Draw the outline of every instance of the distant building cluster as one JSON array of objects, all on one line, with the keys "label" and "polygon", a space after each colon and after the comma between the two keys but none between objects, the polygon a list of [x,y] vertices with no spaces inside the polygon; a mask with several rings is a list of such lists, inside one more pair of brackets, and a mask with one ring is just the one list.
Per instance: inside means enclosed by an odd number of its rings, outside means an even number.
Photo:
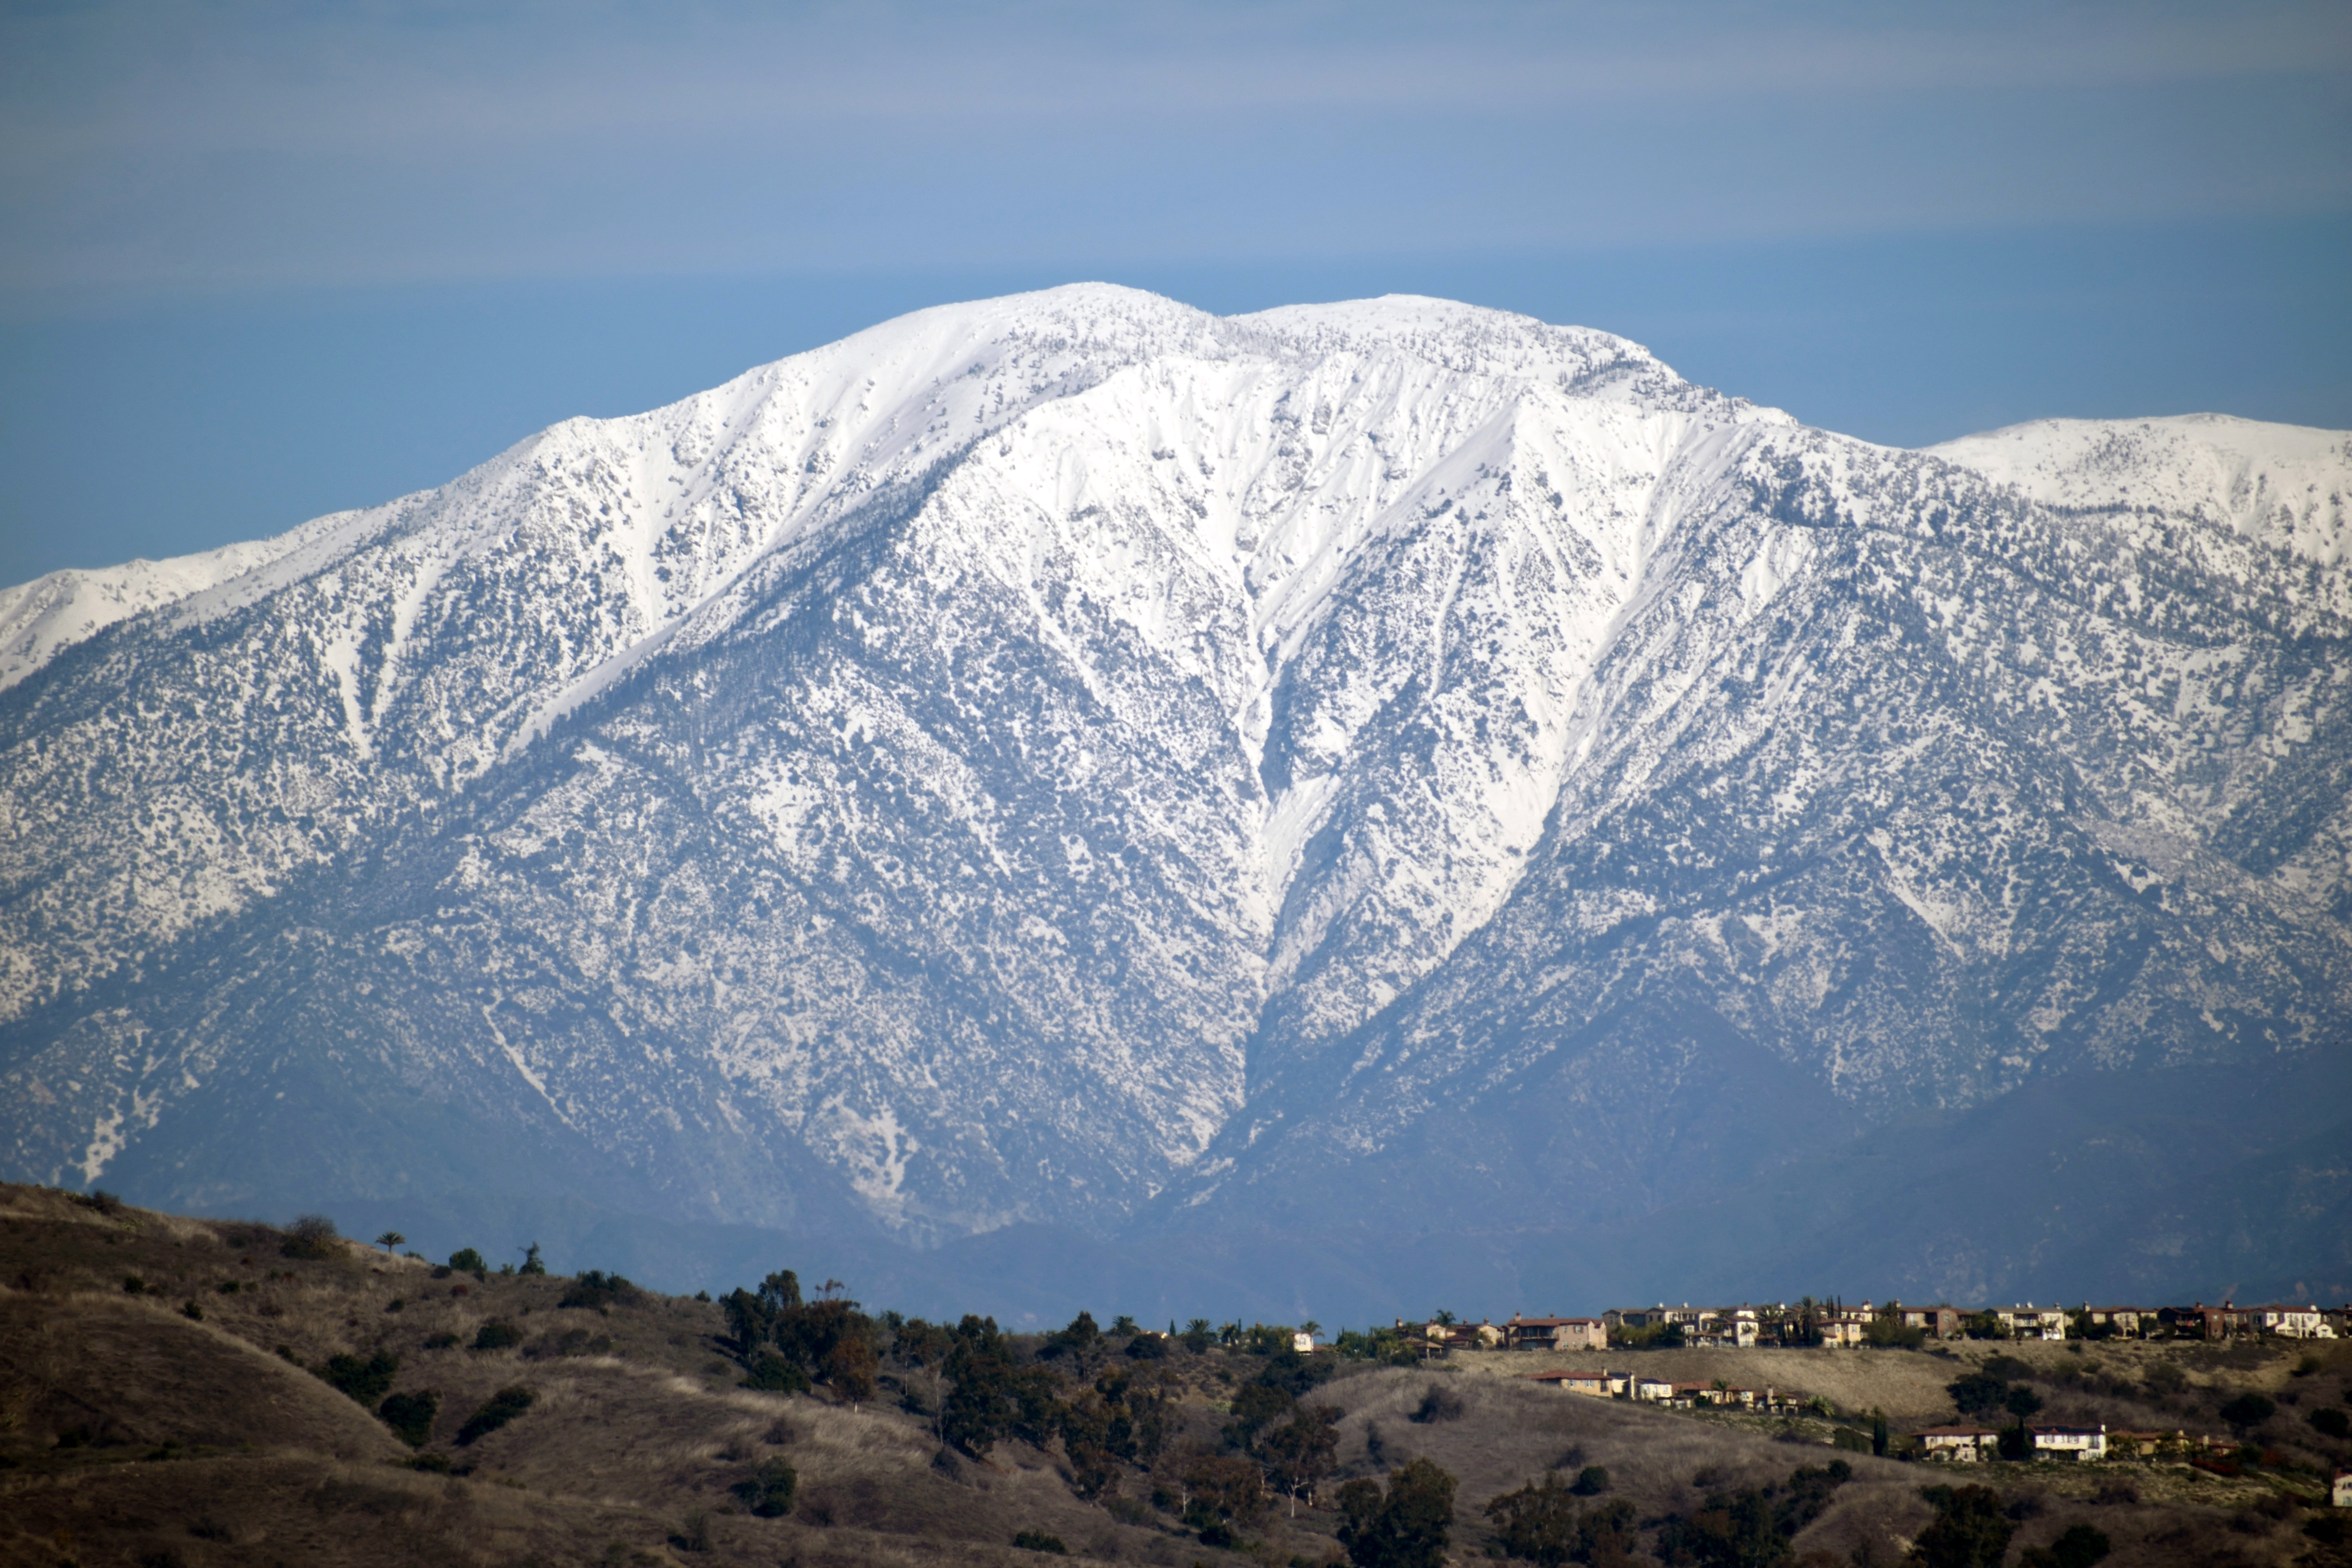
[{"label": "distant building cluster", "polygon": [[2251,1334],[2316,1341],[2352,1337],[2352,1302],[2332,1310],[2310,1304],[2146,1306],[2038,1305],[1966,1307],[1864,1301],[1858,1306],[1808,1300],[1795,1303],[1612,1308],[1595,1317],[1528,1317],[1516,1314],[1506,1322],[1460,1323],[1443,1316],[1415,1326],[1398,1319],[1396,1329],[1417,1336],[1421,1349],[1432,1355],[1460,1350],[1572,1352],[1667,1346],[1710,1348],[1846,1348],[1943,1340],[2186,1339],[2217,1341]]}]

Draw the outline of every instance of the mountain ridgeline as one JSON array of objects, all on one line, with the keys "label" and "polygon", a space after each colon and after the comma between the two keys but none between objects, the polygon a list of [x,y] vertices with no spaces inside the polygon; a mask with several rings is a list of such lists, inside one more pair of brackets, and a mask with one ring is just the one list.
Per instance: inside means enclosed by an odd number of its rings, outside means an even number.
[{"label": "mountain ridgeline", "polygon": [[1692,384],[1624,339],[1437,300],[1396,298],[1221,319],[1132,289],[1082,286],[910,315],[640,417],[559,424],[445,487],[204,557],[47,577],[0,595],[0,1145],[6,1174],[222,1214],[343,1205],[467,1215],[525,1200],[677,1239],[748,1226],[885,1253],[905,1244],[1036,1278],[1038,1234],[1086,1237],[1139,1268],[1248,1249],[1258,1301],[1364,1316],[1440,1253],[1508,1310],[1535,1292],[1801,1291],[1829,1270],[1907,1295],[2000,1296],[2063,1276],[2119,1292],[2352,1289],[2352,445],[2344,435],[2213,417],[2025,426],[1913,453],[1865,445]]}]

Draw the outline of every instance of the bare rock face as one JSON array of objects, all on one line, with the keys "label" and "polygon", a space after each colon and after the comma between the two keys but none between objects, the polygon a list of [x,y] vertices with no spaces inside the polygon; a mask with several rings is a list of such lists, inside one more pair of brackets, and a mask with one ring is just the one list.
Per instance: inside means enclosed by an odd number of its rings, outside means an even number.
[{"label": "bare rock face", "polygon": [[1398,1203],[1434,1227],[1541,1200],[1640,1208],[1689,1199],[1907,1115],[1981,1106],[2046,1078],[2319,1061],[2352,1037],[2352,584],[2341,552],[2352,460],[2341,436],[2218,420],[2024,426],[1916,454],[1868,447],[1690,384],[1623,339],[1434,300],[1392,299],[1221,320],[1132,290],[1088,286],[918,313],[638,418],[562,424],[446,487],[211,557],[46,579],[0,596],[0,1142],[9,1173],[216,1208],[323,1190],[377,1199],[488,1186],[570,1192],[637,1213],[935,1241],[1032,1221],[1090,1229],[1322,1225]]}]

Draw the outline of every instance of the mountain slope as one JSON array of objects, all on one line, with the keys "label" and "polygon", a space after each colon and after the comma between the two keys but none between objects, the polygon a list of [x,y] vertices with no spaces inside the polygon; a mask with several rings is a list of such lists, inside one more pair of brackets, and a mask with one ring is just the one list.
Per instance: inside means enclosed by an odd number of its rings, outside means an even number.
[{"label": "mountain slope", "polygon": [[490,1191],[579,1194],[619,1211],[934,1241],[1017,1223],[1181,1227],[1340,1224],[1380,1194],[1443,1223],[1567,1184],[1586,1203],[1675,1204],[1922,1109],[1965,1110],[2055,1074],[2304,1060],[2339,1047],[2352,1014],[2351,582],[2320,538],[2341,514],[2342,439],[2231,422],[1979,437],[1925,455],[1876,449],[1690,385],[1624,340],[1438,301],[1394,298],[1221,320],[1135,291],[1087,286],[918,313],[638,418],[560,425],[439,490],[319,522],[110,625],[43,629],[0,701],[0,1130],[12,1170],[210,1206]]}]

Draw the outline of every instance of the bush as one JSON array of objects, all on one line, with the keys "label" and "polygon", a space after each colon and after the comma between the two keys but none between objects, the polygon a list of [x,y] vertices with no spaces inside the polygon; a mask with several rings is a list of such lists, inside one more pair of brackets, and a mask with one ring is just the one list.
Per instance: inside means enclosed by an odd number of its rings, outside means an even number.
[{"label": "bush", "polygon": [[378,1406],[378,1415],[393,1432],[411,1447],[421,1447],[428,1439],[438,1408],[438,1393],[428,1390],[414,1394],[393,1394]]},{"label": "bush", "polygon": [[1921,1489],[1920,1496],[1935,1510],[1935,1518],[1916,1539],[1911,1560],[1924,1568],[2000,1568],[2014,1526],[2005,1515],[1998,1494],[1984,1486],[1971,1485],[1962,1487],[1933,1486]]},{"label": "bush", "polygon": [[1439,1385],[1432,1385],[1425,1392],[1418,1406],[1408,1418],[1416,1424],[1432,1424],[1460,1420],[1465,1412],[1465,1401],[1454,1390]]},{"label": "bush", "polygon": [[585,1309],[602,1310],[614,1304],[626,1304],[638,1295],[637,1289],[625,1277],[591,1269],[578,1277],[557,1303],[560,1309]]},{"label": "bush", "polygon": [[142,1278],[135,1274],[125,1275],[122,1288],[125,1293],[134,1295],[141,1294],[148,1289]]},{"label": "bush", "polygon": [[781,1518],[792,1512],[797,1488],[797,1475],[792,1466],[781,1458],[772,1458],[761,1462],[747,1479],[731,1489],[753,1515],[763,1518]]},{"label": "bush", "polygon": [[1024,1530],[1014,1534],[1012,1544],[1017,1549],[1062,1555],[1067,1555],[1067,1547],[1059,1537],[1041,1531]]},{"label": "bush", "polygon": [[487,1276],[487,1262],[478,1249],[469,1247],[458,1250],[451,1256],[447,1267],[454,1271],[473,1273],[478,1279]]},{"label": "bush", "polygon": [[316,1373],[333,1387],[364,1406],[373,1406],[388,1391],[399,1367],[397,1357],[380,1352],[366,1361],[348,1353],[334,1355]]},{"label": "bush", "polygon": [[459,1446],[467,1446],[507,1425],[535,1403],[535,1392],[526,1387],[516,1385],[499,1390],[462,1425],[457,1439]]},{"label": "bush", "polygon": [[1586,1497],[1600,1495],[1611,1490],[1612,1481],[1608,1470],[1600,1465],[1582,1468],[1570,1489],[1575,1495]]},{"label": "bush", "polygon": [[1133,1337],[1125,1348],[1125,1354],[1134,1360],[1152,1360],[1164,1359],[1169,1353],[1169,1342],[1159,1334],[1150,1332],[1141,1332]]},{"label": "bush", "polygon": [[478,1352],[493,1351],[511,1347],[521,1342],[525,1335],[516,1324],[502,1319],[494,1319],[481,1324],[469,1349]]},{"label": "bush", "polygon": [[333,1221],[325,1215],[311,1214],[298,1216],[289,1226],[280,1249],[282,1256],[295,1259],[320,1260],[336,1257],[341,1249],[339,1234]]},{"label": "bush", "polygon": [[195,1321],[203,1321],[205,1315],[201,1307],[192,1300],[184,1303],[181,1312],[183,1316]]},{"label": "bush", "polygon": [[762,1391],[792,1394],[808,1392],[812,1384],[804,1371],[786,1358],[772,1352],[763,1352],[749,1369],[740,1386]]},{"label": "bush", "polygon": [[430,1350],[456,1348],[460,1342],[459,1336],[453,1332],[434,1332],[424,1341],[424,1348]]},{"label": "bush", "polygon": [[2218,1414],[2223,1421],[2241,1431],[2258,1426],[2270,1419],[2276,1410],[2275,1405],[2268,1398],[2259,1394],[2246,1393],[2221,1406]]},{"label": "bush", "polygon": [[2310,1425],[2324,1436],[2342,1441],[2352,1435],[2352,1418],[2342,1409],[2322,1407],[2310,1412],[2307,1418]]},{"label": "bush", "polygon": [[2111,1543],[2105,1533],[2088,1524],[2073,1525],[2047,1548],[2029,1547],[2021,1554],[2018,1568],[2091,1568],[2110,1554]]}]

